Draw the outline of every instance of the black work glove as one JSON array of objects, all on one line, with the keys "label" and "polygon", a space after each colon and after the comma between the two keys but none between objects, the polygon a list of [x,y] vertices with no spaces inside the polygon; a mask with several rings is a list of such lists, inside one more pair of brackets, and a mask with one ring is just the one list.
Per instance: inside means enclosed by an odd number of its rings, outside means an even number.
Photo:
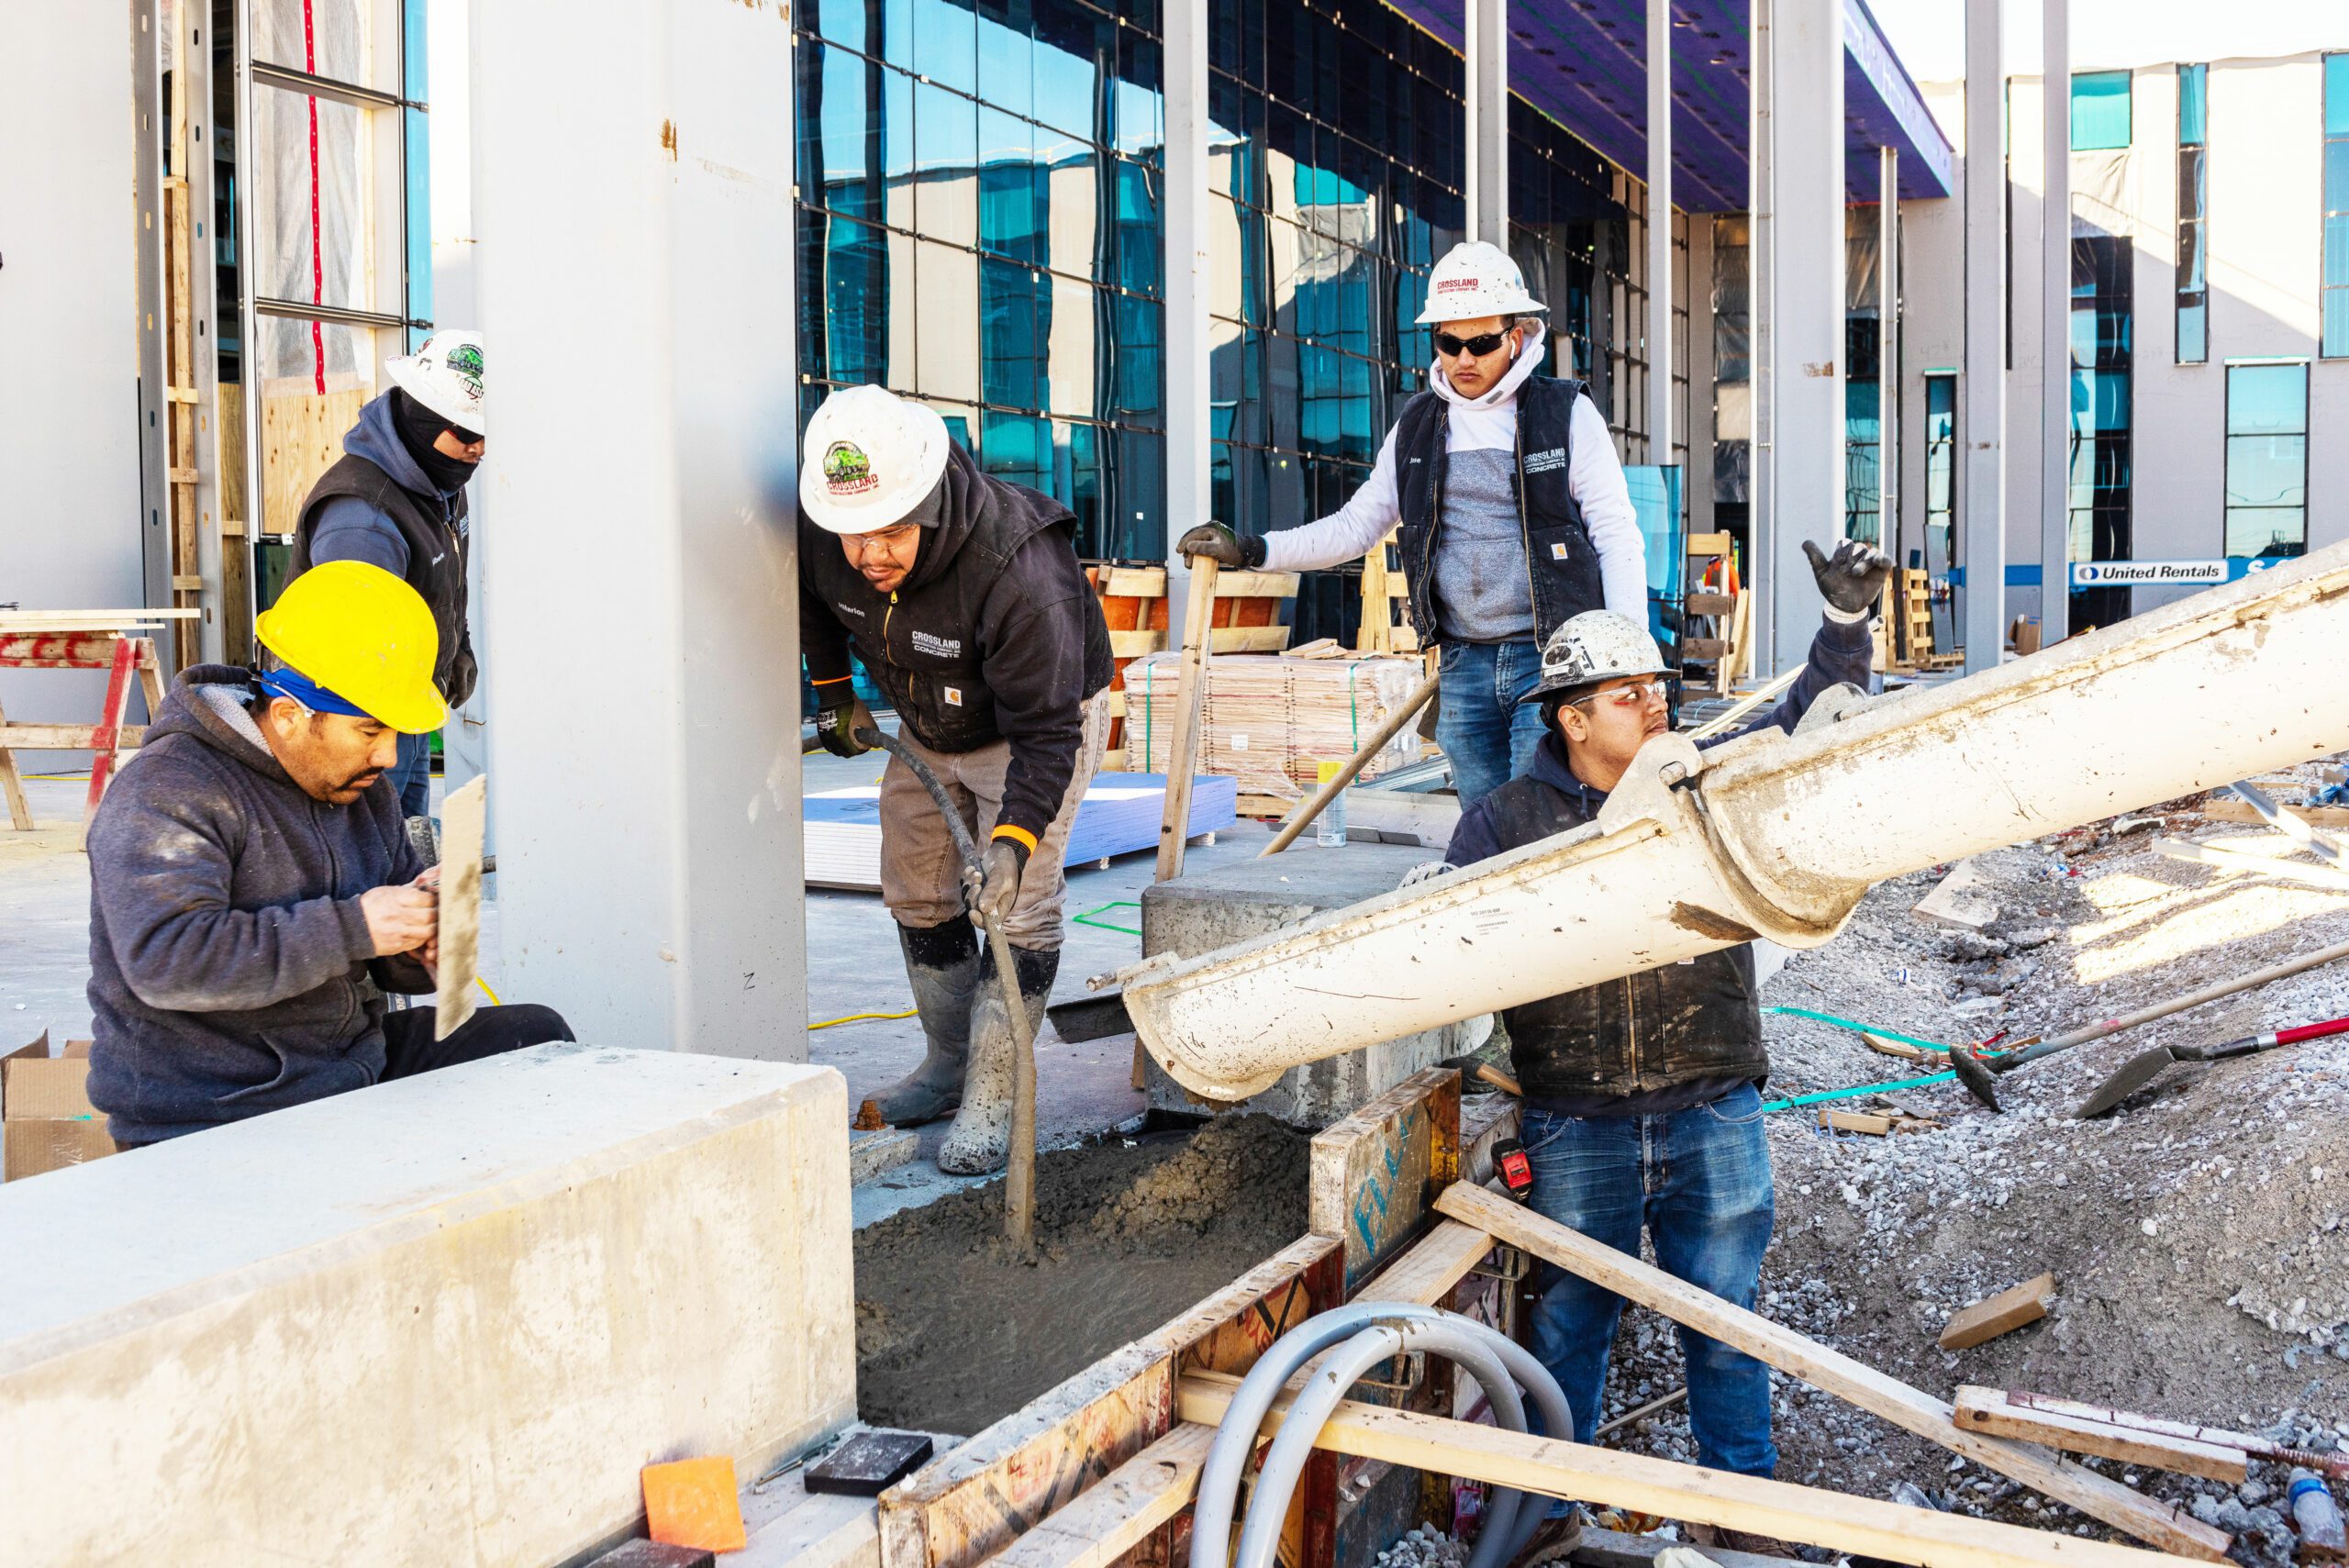
[{"label": "black work glove", "polygon": [[1266,559],[1266,544],[1261,537],[1240,537],[1221,524],[1210,523],[1189,529],[1177,542],[1176,550],[1186,557],[1205,556],[1228,568],[1253,570],[1262,568]]},{"label": "black work glove", "polygon": [[1849,621],[1872,612],[1878,604],[1886,582],[1894,567],[1891,558],[1876,547],[1856,539],[1845,539],[1838,542],[1832,556],[1823,554],[1816,543],[1807,539],[1802,542],[1817,583],[1828,606],[1839,614],[1838,618]]},{"label": "black work glove", "polygon": [[826,750],[840,757],[854,757],[871,749],[855,739],[856,730],[877,728],[868,708],[854,693],[852,682],[841,681],[818,688],[820,706],[815,721],[818,741]]},{"label": "black work glove", "polygon": [[1025,845],[1013,839],[1005,837],[992,840],[983,854],[981,884],[973,902],[972,916],[982,926],[993,930],[1011,915],[1030,852]]}]

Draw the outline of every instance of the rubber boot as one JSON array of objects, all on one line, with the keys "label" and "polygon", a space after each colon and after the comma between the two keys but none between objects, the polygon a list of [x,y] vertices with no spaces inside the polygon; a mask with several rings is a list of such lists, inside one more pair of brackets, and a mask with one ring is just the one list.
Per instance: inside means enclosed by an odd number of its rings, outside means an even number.
[{"label": "rubber boot", "polygon": [[970,1043],[973,1008],[985,961],[969,918],[960,916],[940,926],[927,929],[898,928],[907,976],[927,1042],[926,1055],[914,1073],[879,1096],[878,1106],[882,1118],[895,1127],[916,1127],[952,1114],[962,1102]]},{"label": "rubber boot", "polygon": [[[1000,1169],[1007,1160],[1013,1114],[1016,1041],[990,954],[984,959],[988,969],[973,1015],[971,1058],[964,1080],[962,1105],[937,1157],[941,1170],[956,1174],[979,1174]],[[1031,1037],[1040,1029],[1059,963],[1059,952],[1013,947],[1011,952]]]}]

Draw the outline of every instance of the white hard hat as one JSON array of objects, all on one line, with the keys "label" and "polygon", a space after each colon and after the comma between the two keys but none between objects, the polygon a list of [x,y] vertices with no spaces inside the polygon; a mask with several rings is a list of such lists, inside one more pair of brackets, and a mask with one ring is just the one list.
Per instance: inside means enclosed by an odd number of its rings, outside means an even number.
[{"label": "white hard hat", "polygon": [[874,532],[898,525],[933,492],[945,471],[951,437],[936,410],[875,385],[858,385],[833,392],[817,410],[806,431],[799,478],[800,503],[810,519],[828,531],[842,535]]},{"label": "white hard hat", "polygon": [[1556,692],[1592,685],[1612,678],[1672,673],[1656,642],[1644,626],[1622,612],[1603,609],[1584,612],[1566,620],[1552,633],[1542,650],[1542,680],[1520,701],[1531,702]]},{"label": "white hard hat", "polygon": [[391,380],[418,404],[465,431],[485,437],[482,335],[475,330],[445,329],[432,333],[414,354],[386,360],[384,369]]},{"label": "white hard hat", "polygon": [[1547,311],[1546,306],[1528,295],[1519,265],[1497,246],[1482,240],[1458,243],[1434,266],[1430,275],[1427,298],[1416,322],[1420,325]]}]

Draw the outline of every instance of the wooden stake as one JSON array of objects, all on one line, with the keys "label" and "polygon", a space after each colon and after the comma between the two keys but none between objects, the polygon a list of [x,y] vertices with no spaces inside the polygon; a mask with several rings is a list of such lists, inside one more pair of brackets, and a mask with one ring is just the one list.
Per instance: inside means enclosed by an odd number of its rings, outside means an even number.
[{"label": "wooden stake", "polygon": [[[1854,1554],[1943,1568],[2150,1568],[2174,1560],[2140,1550],[1510,1431],[1445,1418],[1343,1401],[1316,1436],[1316,1448],[1547,1496],[1739,1529]],[[1211,1427],[1224,1418],[1237,1379],[1194,1373],[1179,1382],[1177,1406],[1180,1419]],[[1292,1400],[1286,1394],[1276,1400],[1265,1429],[1276,1429]]]},{"label": "wooden stake", "polygon": [[1972,1305],[1949,1317],[1937,1340],[1942,1349],[1954,1351],[1970,1348],[2044,1318],[2054,1293],[2055,1280],[2052,1273],[2043,1274]]},{"label": "wooden stake", "polygon": [[1193,778],[1203,711],[1213,608],[1219,564],[1210,557],[1189,557],[1192,573],[1186,614],[1180,679],[1181,701],[1175,714],[1154,881],[1164,882],[1181,875],[1193,790]]},{"label": "wooden stake", "polygon": [[[1509,1201],[1464,1184],[1454,1184],[1436,1200],[1439,1210],[1525,1250],[1935,1442],[2111,1526],[2166,1550],[2214,1561],[2223,1558],[2231,1538],[2185,1513],[2043,1451],[1956,1426],[1950,1405],[1865,1365]],[[1735,1526],[1786,1537],[1784,1529],[1750,1524]],[[1796,1530],[1790,1539],[1811,1539]]]}]

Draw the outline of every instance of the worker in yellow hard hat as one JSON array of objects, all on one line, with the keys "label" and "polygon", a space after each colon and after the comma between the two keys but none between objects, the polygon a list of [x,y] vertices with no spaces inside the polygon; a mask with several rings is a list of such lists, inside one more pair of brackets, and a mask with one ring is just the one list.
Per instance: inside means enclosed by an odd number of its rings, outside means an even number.
[{"label": "worker in yellow hard hat", "polygon": [[432,1007],[388,1008],[384,994],[431,992],[437,954],[437,879],[413,846],[390,782],[398,736],[437,728],[447,709],[433,680],[439,637],[425,600],[396,575],[360,562],[334,562],[303,573],[255,623],[260,640],[283,663],[262,673],[230,666],[195,665],[179,675],[137,755],[106,793],[87,834],[93,887],[91,1002],[95,1029],[88,1091],[119,1144],[135,1147],[373,1084],[573,1035],[552,1009],[529,1005],[485,1007],[439,1042]]}]

